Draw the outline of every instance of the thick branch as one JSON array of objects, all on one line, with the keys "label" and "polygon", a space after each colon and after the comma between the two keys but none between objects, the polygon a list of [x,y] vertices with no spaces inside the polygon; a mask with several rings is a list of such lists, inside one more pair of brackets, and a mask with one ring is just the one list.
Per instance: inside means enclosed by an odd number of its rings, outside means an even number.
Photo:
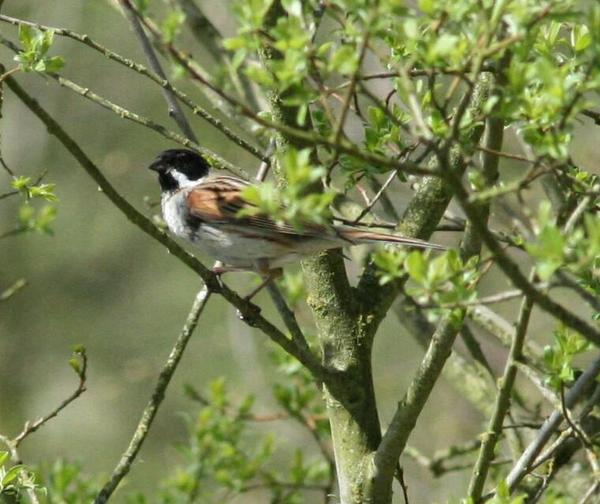
[{"label": "thick branch", "polygon": [[[455,338],[463,323],[467,311],[464,307],[452,311],[443,317],[431,339],[428,349],[404,397],[398,407],[374,457],[374,463],[377,471],[374,486],[383,489],[391,481],[395,464],[405,447],[408,439],[450,354]],[[470,231],[472,223],[468,222],[466,232],[461,243],[461,255],[465,261],[471,257],[480,253],[481,247],[477,229]],[[457,146],[457,162],[450,157],[446,159],[438,159],[439,167],[442,172],[454,170],[461,174],[464,169],[464,162]],[[494,145],[502,144],[502,128],[488,124],[488,143],[493,142]],[[492,76],[488,74],[479,80],[479,86],[476,95],[483,93],[486,97],[494,83]],[[497,175],[497,159],[489,157],[483,171],[486,178],[495,179]],[[474,98],[468,90],[461,102],[471,101],[469,106],[475,114],[482,105],[481,98]],[[489,211],[480,217],[486,224]],[[481,135],[480,131],[475,138],[476,142]],[[464,105],[462,113],[468,108]],[[450,201],[446,195],[446,204]]]},{"label": "thick branch", "polygon": [[[489,403],[489,396],[493,394],[494,388],[487,366],[480,362],[471,362],[458,353],[453,352],[447,362],[443,370],[443,377],[465,398],[478,410],[487,416],[491,414],[491,407]],[[397,316],[398,320],[415,338],[418,343],[426,350],[430,341],[430,335],[434,334],[435,328],[426,318],[418,306],[412,305],[407,299],[394,305],[393,310]]]},{"label": "thick branch", "polygon": [[[424,178],[420,183],[418,189],[408,205],[398,226],[398,231],[405,236],[423,239],[428,239],[435,230],[445,211],[452,197],[452,192],[439,176],[430,176]],[[369,320],[373,334],[401,289],[403,281],[391,282],[383,286],[380,285],[375,264],[370,264],[365,270],[360,280],[357,291],[362,296],[362,310],[365,318]],[[487,101],[493,81],[491,74],[483,73],[480,78],[470,99],[469,109],[473,116],[478,116],[483,105]],[[462,175],[466,167],[458,148],[451,150],[447,169]],[[484,128],[474,128],[466,141],[475,144],[480,140]],[[437,159],[433,157],[427,168],[432,172],[438,172],[439,166]]]}]

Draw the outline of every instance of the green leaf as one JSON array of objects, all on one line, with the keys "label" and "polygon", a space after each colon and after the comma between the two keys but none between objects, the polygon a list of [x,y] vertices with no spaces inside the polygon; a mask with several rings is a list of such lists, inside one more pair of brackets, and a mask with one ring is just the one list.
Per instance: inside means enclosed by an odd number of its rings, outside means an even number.
[{"label": "green leaf", "polygon": [[81,370],[81,365],[78,359],[76,358],[70,358],[68,362],[71,367],[75,372],[78,376],[81,376],[82,368]]},{"label": "green leaf", "polygon": [[84,345],[80,344],[76,344],[75,346],[74,344],[72,351],[76,354],[84,354],[86,351],[86,349]]},{"label": "green leaf", "polygon": [[8,451],[0,451],[0,469],[8,459],[10,455]]},{"label": "green leaf", "polygon": [[139,13],[143,15],[144,14],[146,13],[149,7],[150,3],[151,0],[134,0],[134,4]]},{"label": "green leaf", "polygon": [[18,32],[19,40],[26,51],[32,50],[34,37],[33,35],[33,31],[31,27],[26,25],[20,25]]},{"label": "green leaf", "polygon": [[435,0],[419,0],[418,4],[420,9],[426,14],[429,15],[433,14],[435,12],[436,4]]},{"label": "green leaf", "polygon": [[182,25],[185,21],[186,17],[184,12],[179,9],[175,9],[170,11],[164,20],[161,27],[162,29],[162,36],[163,40],[167,43],[171,43],[179,33]]},{"label": "green leaf", "polygon": [[28,188],[32,181],[31,177],[22,176],[18,176],[11,181],[11,186],[15,189],[19,191],[23,191],[27,192]]},{"label": "green leaf", "polygon": [[579,25],[575,25],[572,30],[571,35],[571,43],[576,52],[581,52],[588,48],[592,41],[592,37],[588,27],[583,24]]},{"label": "green leaf", "polygon": [[42,184],[38,186],[32,186],[29,190],[29,196],[32,198],[41,198],[51,202],[58,201],[58,199],[54,193],[55,184]]},{"label": "green leaf", "polygon": [[416,250],[409,253],[405,261],[405,267],[411,278],[417,282],[421,284],[425,283],[427,274],[427,265],[422,253]]},{"label": "green leaf", "polygon": [[1,484],[5,487],[17,478],[25,468],[21,465],[16,465],[9,469],[3,478]]},{"label": "green leaf", "polygon": [[45,71],[49,73],[56,73],[63,68],[65,64],[65,60],[60,56],[54,56],[45,60]]},{"label": "green leaf", "polygon": [[275,86],[275,81],[272,74],[261,66],[257,65],[250,65],[243,70],[247,76],[258,84],[269,88]]},{"label": "green leaf", "polygon": [[358,64],[358,56],[354,48],[348,45],[344,45],[333,52],[329,60],[329,70],[333,72],[337,72],[343,75],[351,75],[356,71]]},{"label": "green leaf", "polygon": [[282,6],[290,16],[301,17],[302,15],[302,4],[301,0],[281,0],[281,4]]}]

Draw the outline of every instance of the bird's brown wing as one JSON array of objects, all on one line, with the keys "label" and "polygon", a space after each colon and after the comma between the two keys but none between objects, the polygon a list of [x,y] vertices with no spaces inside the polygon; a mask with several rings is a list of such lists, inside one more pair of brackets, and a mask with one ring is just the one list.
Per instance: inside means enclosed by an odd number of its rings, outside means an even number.
[{"label": "bird's brown wing", "polygon": [[188,194],[187,203],[192,215],[208,223],[226,225],[242,225],[249,231],[253,229],[265,232],[280,233],[292,236],[303,237],[317,237],[326,238],[331,234],[327,227],[313,224],[308,224],[300,230],[288,224],[276,222],[268,216],[262,215],[256,215],[240,217],[239,213],[243,208],[256,207],[242,198],[241,191],[251,184],[235,177],[219,176],[208,179],[194,187]]}]

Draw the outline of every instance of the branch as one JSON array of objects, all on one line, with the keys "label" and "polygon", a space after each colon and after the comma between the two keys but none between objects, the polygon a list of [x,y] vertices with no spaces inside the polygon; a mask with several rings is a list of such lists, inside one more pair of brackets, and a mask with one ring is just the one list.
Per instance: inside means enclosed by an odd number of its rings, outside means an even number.
[{"label": "branch", "polygon": [[[480,362],[475,363],[467,361],[464,357],[456,352],[452,352],[443,370],[443,376],[453,387],[479,411],[486,415],[492,414],[488,399],[493,392],[493,383],[489,378],[489,373],[485,365]],[[430,341],[429,335],[434,334],[435,328],[426,318],[420,309],[415,306],[411,307],[411,303],[406,300],[395,304],[393,309],[397,317],[398,322],[404,326],[415,338],[421,347],[427,348]]]},{"label": "branch", "polygon": [[[194,102],[185,94],[165,79],[163,79],[143,66],[112,51],[85,35],[66,29],[47,26],[3,15],[0,15],[0,20],[16,26],[29,26],[44,31],[53,31],[56,35],[63,36],[82,43],[113,61],[148,78],[166,90],[173,92],[181,102],[189,108],[194,115],[201,117],[220,131],[236,144],[264,162],[265,157],[252,145],[234,133],[218,119]],[[2,37],[3,41],[10,43],[9,47],[15,51],[19,51],[18,46]]]},{"label": "branch", "polygon": [[[126,17],[138,39],[148,62],[153,71],[158,75],[161,80],[168,82],[165,74],[151,45],[138,18],[135,10],[128,0],[119,0]],[[162,91],[169,108],[169,114],[175,121],[186,137],[195,143],[199,142],[193,131],[182,110],[176,97],[170,88],[163,87]]]},{"label": "branch", "polygon": [[143,443],[147,436],[152,423],[165,396],[165,392],[177,367],[189,340],[198,322],[200,316],[212,292],[205,286],[198,293],[181,332],[176,341],[165,364],[161,370],[151,397],[142,414],[128,447],[122,456],[109,479],[102,488],[94,500],[94,504],[105,504],[124,477],[129,471]]},{"label": "branch", "polygon": [[460,179],[452,170],[445,170],[442,175],[453,192],[465,213],[484,242],[495,257],[497,264],[516,287],[522,290],[525,295],[529,297],[542,309],[554,317],[560,320],[567,326],[577,331],[597,346],[600,346],[600,331],[580,317],[571,312],[539,290],[529,282],[516,263],[510,258],[501,245],[487,228],[486,222],[480,214],[479,208],[470,203],[469,196]]},{"label": "branch", "polygon": [[497,396],[493,412],[489,422],[488,428],[483,439],[479,453],[469,485],[468,494],[475,504],[480,501],[489,469],[495,455],[495,449],[502,432],[502,425],[510,407],[510,401],[517,374],[516,362],[523,357],[523,348],[533,304],[529,297],[525,297],[522,302],[514,337],[506,363],[504,373],[500,383],[500,389]]},{"label": "branch", "polygon": [[260,308],[240,296],[225,285],[217,278],[215,274],[152,223],[149,219],[139,212],[124,198],[114,188],[80,147],[48,113],[39,105],[37,101],[27,94],[13,78],[9,78],[6,82],[10,88],[21,100],[46,126],[50,134],[54,135],[75,158],[117,208],[125,215],[128,220],[167,248],[172,255],[176,257],[193,270],[200,276],[211,292],[218,293],[230,303],[237,308],[247,324],[259,329],[291,355],[295,357],[317,377],[323,375],[324,371],[317,358],[311,353],[299,348],[278,329],[260,314]]},{"label": "branch", "polygon": [[570,276],[566,271],[558,270],[556,274],[561,284],[577,293],[588,305],[596,311],[600,311],[600,298],[599,298],[583,286],[575,279]]},{"label": "branch", "polygon": [[[247,117],[256,123],[266,128],[271,129],[298,143],[326,147],[355,157],[363,161],[413,174],[438,176],[434,171],[425,169],[410,160],[401,161],[381,155],[363,151],[355,145],[342,138],[337,144],[332,138],[322,136],[313,132],[292,126],[283,121],[273,121],[254,112],[248,105],[229,95],[220,87],[201,74],[196,66],[192,64],[190,59],[185,53],[169,43],[164,46],[177,63],[184,67],[193,79],[209,89],[239,111],[243,116]],[[158,32],[152,34],[158,37]]]},{"label": "branch", "polygon": [[[555,410],[545,421],[537,434],[536,438],[529,445],[515,464],[506,479],[507,484],[512,493],[517,486],[526,474],[528,474],[538,455],[562,422],[563,416],[561,411]],[[594,359],[580,377],[576,380],[574,384],[567,392],[565,396],[565,404],[567,408],[572,408],[593,383],[600,372],[600,356]]]},{"label": "branch", "polygon": [[199,43],[204,46],[217,63],[226,64],[228,59],[227,54],[220,43],[222,38],[221,34],[210,20],[206,16],[193,0],[176,0],[182,10],[185,14],[186,20],[191,32]]},{"label": "branch", "polygon": [[[392,478],[396,462],[402,453],[411,434],[432,390],[440,375],[444,365],[450,354],[452,346],[458,331],[456,321],[447,316],[438,326],[432,337],[427,351],[404,396],[400,402],[375,454],[373,461],[376,473],[374,486],[384,488],[388,485]],[[464,316],[464,310],[456,318],[461,320]]]},{"label": "branch", "polygon": [[199,43],[206,47],[207,50],[217,63],[224,65],[227,68],[229,76],[238,93],[245,98],[253,110],[261,110],[252,83],[243,72],[239,72],[232,66],[230,57],[221,45],[222,37],[217,29],[196,4],[193,0],[176,0],[179,4],[186,16],[186,21],[192,33]]},{"label": "branch", "polygon": [[595,111],[590,109],[585,109],[580,111],[581,114],[593,120],[595,124],[600,125],[600,112]]},{"label": "branch", "polygon": [[431,471],[434,477],[438,477],[449,472],[463,469],[463,465],[451,466],[447,466],[446,463],[453,460],[457,457],[461,457],[477,450],[481,444],[481,440],[472,440],[462,445],[454,445],[434,453],[432,457],[427,457],[411,446],[406,446],[405,454],[417,462],[421,466]]},{"label": "branch", "polygon": [[88,88],[84,88],[70,80],[55,74],[49,74],[50,77],[57,81],[60,85],[69,89],[104,108],[113,112],[123,119],[129,120],[153,130],[165,137],[200,153],[211,165],[219,169],[222,169],[247,180],[249,177],[246,171],[235,166],[211,151],[199,145],[196,141],[178,134],[172,131],[148,118],[130,111],[96,94]]},{"label": "branch", "polygon": [[6,301],[12,297],[23,288],[27,285],[27,281],[24,279],[19,279],[10,286],[3,291],[0,291],[0,302]]},{"label": "branch", "polygon": [[[452,195],[448,187],[439,176],[428,176],[421,181],[415,194],[410,201],[398,226],[398,231],[405,236],[428,240],[443,216],[451,199]],[[403,286],[403,281],[391,282],[383,286],[380,285],[376,267],[374,263],[370,263],[365,269],[358,284],[357,291],[362,297],[361,302],[361,311],[365,319],[369,321],[373,334]],[[471,97],[469,107],[473,116],[478,116],[481,108],[487,100],[492,84],[492,78],[490,74],[482,74]],[[459,174],[463,173],[466,167],[458,149],[452,149],[447,169]],[[474,144],[478,143],[483,133],[483,128],[474,128],[467,141]],[[431,173],[438,173],[440,165],[434,155],[429,163],[427,170]]]},{"label": "branch", "polygon": [[64,409],[86,391],[87,367],[88,362],[85,348],[79,347],[73,352],[81,360],[81,364],[75,357],[68,362],[77,374],[79,379],[78,385],[74,392],[71,394],[54,409],[44,416],[33,422],[26,422],[22,430],[13,440],[0,435],[0,440],[6,444],[10,451],[12,457],[17,463],[21,462],[18,453],[18,448],[21,442],[31,434],[35,432],[50,420],[58,415]]},{"label": "branch", "polygon": [[[426,353],[404,397],[400,402],[375,454],[374,463],[377,472],[373,486],[383,489],[391,479],[391,470],[402,453],[434,386],[438,379],[449,356],[457,334],[464,321],[466,310],[461,307],[444,316],[432,337]],[[493,76],[488,75],[479,79],[478,86],[474,92],[468,90],[463,97],[455,118],[470,108],[474,113],[481,105],[482,95],[487,95],[494,84]],[[469,232],[470,224],[469,222],[460,247],[461,256],[465,260],[481,252],[481,242],[476,228]],[[455,171],[462,173],[465,165],[458,149],[454,158],[443,159],[438,157],[439,168],[440,172]],[[502,143],[502,127],[492,127],[488,124],[488,142]],[[497,158],[488,158],[489,165],[484,165],[484,176],[488,178],[495,177],[497,173]],[[441,218],[445,209],[440,207],[435,208],[437,222]],[[482,220],[487,223],[488,212],[483,212]],[[445,206],[450,202],[447,193],[444,198]],[[481,130],[475,137],[476,143],[481,135]],[[420,209],[421,212],[427,212],[427,207]]]},{"label": "branch", "polygon": [[377,10],[375,7],[371,12],[371,17],[366,23],[367,29],[363,35],[358,52],[358,60],[356,64],[356,68],[350,79],[347,92],[344,98],[339,116],[338,122],[336,126],[333,138],[334,143],[338,143],[341,137],[349,110],[351,101],[354,94],[355,89],[361,66],[366,54],[370,33],[368,30],[373,19],[377,14]]}]

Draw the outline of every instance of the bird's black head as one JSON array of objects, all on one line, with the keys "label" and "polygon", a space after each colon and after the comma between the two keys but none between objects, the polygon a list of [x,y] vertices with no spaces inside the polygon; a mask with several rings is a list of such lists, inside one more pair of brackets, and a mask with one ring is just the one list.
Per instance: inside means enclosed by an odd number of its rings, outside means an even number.
[{"label": "bird's black head", "polygon": [[161,152],[148,168],[157,172],[160,185],[163,192],[171,192],[192,184],[208,174],[210,166],[204,158],[195,152],[185,149],[172,149]]}]

